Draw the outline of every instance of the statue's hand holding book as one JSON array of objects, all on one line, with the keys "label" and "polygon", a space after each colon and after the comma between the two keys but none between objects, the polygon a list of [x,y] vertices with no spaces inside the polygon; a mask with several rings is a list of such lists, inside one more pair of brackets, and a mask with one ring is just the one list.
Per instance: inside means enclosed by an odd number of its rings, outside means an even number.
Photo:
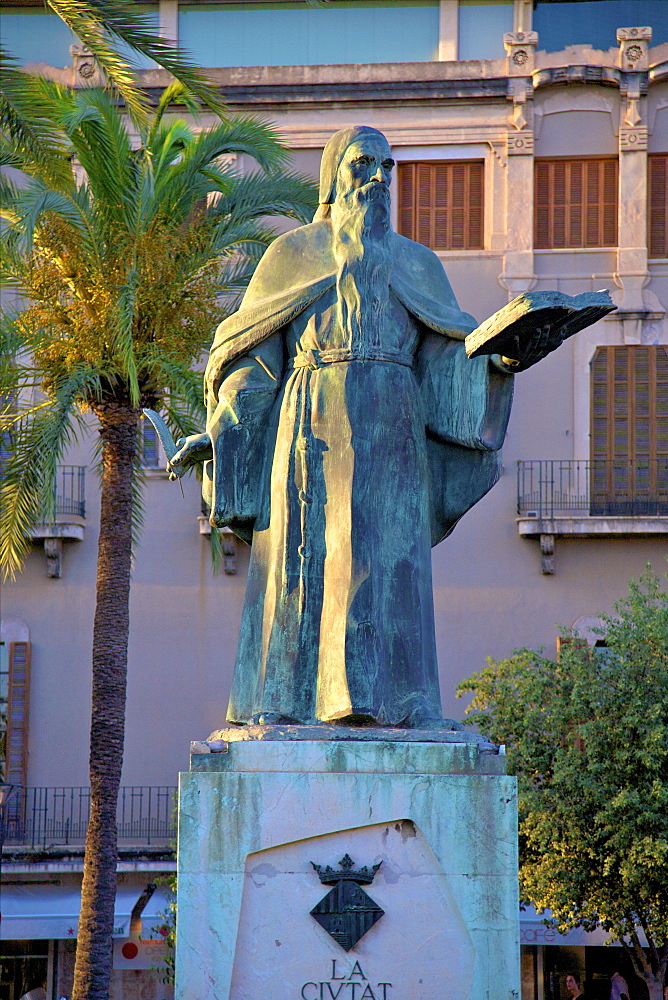
[{"label": "statue's hand holding book", "polygon": [[500,355],[505,367],[514,372],[521,372],[535,364],[557,348],[569,337],[616,309],[607,290],[571,296],[555,291],[524,292],[495,313],[465,338],[466,354],[471,358],[481,355]]}]

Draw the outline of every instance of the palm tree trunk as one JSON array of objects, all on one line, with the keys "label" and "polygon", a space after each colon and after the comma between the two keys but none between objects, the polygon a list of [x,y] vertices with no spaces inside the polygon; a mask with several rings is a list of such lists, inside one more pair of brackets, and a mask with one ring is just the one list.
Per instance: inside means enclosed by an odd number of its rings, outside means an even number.
[{"label": "palm tree trunk", "polygon": [[139,411],[127,403],[105,402],[94,408],[99,421],[102,447],[101,506],[92,661],[92,703],[90,749],[90,782],[91,812],[86,842],[80,918],[72,1000],[108,1000],[112,961],[112,939],[116,890],[117,852],[116,810],[123,758],[126,687],[131,557],[133,471]]}]

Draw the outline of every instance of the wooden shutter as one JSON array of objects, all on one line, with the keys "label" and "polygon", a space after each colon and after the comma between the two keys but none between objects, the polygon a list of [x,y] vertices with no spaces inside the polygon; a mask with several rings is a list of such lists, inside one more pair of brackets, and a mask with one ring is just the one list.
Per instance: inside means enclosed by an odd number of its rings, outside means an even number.
[{"label": "wooden shutter", "polygon": [[668,154],[649,155],[648,162],[649,176],[648,209],[648,251],[650,257],[659,258],[668,258]]},{"label": "wooden shutter", "polygon": [[591,475],[592,513],[630,515],[668,514],[668,350],[659,345],[598,348],[592,362],[591,427]]},{"label": "wooden shutter", "polygon": [[537,249],[589,248],[615,246],[617,242],[617,209],[618,163],[616,159],[549,160],[535,162],[535,213],[534,244]]},{"label": "wooden shutter", "polygon": [[590,647],[586,639],[578,636],[558,636],[556,640],[557,661],[561,663],[563,654],[568,648],[584,652],[589,659]]},{"label": "wooden shutter", "polygon": [[30,642],[12,642],[9,647],[8,712],[6,746],[5,780],[11,784],[25,786],[27,777],[28,720],[30,677]]},{"label": "wooden shutter", "polygon": [[399,206],[399,233],[436,250],[482,249],[484,238],[483,229],[484,207],[484,161],[433,162],[400,163],[398,170]]}]

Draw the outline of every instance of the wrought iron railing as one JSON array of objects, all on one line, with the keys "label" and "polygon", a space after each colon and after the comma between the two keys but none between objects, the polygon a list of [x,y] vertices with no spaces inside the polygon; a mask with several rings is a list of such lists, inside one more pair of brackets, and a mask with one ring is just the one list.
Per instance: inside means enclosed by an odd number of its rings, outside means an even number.
[{"label": "wrought iron railing", "polygon": [[85,466],[62,465],[58,466],[55,487],[55,514],[70,514],[85,517]]},{"label": "wrought iron railing", "polygon": [[517,510],[519,515],[546,518],[557,516],[620,516],[631,517],[668,516],[668,458],[652,460],[630,460],[622,459],[600,460],[535,460],[518,462]]},{"label": "wrought iron railing", "polygon": [[[42,848],[84,844],[90,816],[90,789],[86,787],[28,787],[17,789],[4,806],[2,820],[5,845],[18,845]],[[120,788],[117,811],[117,829],[119,842],[128,845],[165,845],[176,836],[175,806],[177,789],[173,786],[125,786]]]}]

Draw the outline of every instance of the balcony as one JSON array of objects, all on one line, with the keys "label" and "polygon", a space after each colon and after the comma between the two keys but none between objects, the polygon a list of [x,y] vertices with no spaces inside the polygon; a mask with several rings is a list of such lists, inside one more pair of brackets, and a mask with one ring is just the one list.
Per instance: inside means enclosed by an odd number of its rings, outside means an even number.
[{"label": "balcony", "polygon": [[[77,846],[83,851],[90,814],[90,789],[86,787],[17,787],[2,808],[3,814],[0,818],[0,830],[4,831],[4,851],[12,850],[52,852]],[[117,811],[117,826],[119,847],[133,848],[156,847],[169,848],[176,835],[175,809],[177,789],[173,786],[125,786],[120,788]]]},{"label": "balcony", "polygon": [[517,499],[517,523],[520,536],[540,539],[543,573],[553,573],[554,539],[559,536],[600,537],[668,534],[668,458],[653,460],[535,460],[518,462]]},{"label": "balcony", "polygon": [[47,567],[47,577],[60,578],[62,574],[62,549],[64,541],[83,541],[86,511],[85,506],[85,474],[87,469],[83,466],[63,465],[58,466],[54,491],[54,510],[55,516],[53,522],[34,525],[30,532],[32,539],[43,541]]}]

